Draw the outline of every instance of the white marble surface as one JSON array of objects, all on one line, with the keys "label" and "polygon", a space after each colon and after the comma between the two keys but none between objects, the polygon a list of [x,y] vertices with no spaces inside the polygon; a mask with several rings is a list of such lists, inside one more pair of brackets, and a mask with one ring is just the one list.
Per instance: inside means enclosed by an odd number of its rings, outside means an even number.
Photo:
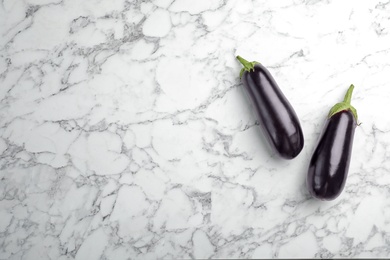
[{"label": "white marble surface", "polygon": [[[320,1],[314,0],[277,1],[199,0],[113,1],[29,0],[1,0],[0,8],[0,259],[118,259],[195,258],[370,257],[390,257],[390,118],[388,114],[390,93],[390,0],[363,1],[343,0]],[[304,183],[309,159],[330,107],[341,100],[350,83],[356,84],[352,103],[357,108],[362,125],[356,129],[353,157],[345,190],[336,201],[323,202],[310,199]],[[269,153],[238,78],[240,66],[234,57],[238,54],[267,66],[294,107],[300,118],[305,137],[305,148],[293,161],[282,160]]]}]

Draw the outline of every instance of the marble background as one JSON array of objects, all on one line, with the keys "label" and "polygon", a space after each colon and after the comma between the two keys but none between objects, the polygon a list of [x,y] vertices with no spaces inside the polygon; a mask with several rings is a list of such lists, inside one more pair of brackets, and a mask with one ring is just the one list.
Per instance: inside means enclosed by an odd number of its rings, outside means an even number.
[{"label": "marble background", "polygon": [[[314,0],[251,1],[247,0],[157,0],[153,1],[109,0],[1,0],[0,8],[0,259],[130,259],[183,258],[390,257],[390,119],[388,115],[390,92],[390,1]],[[356,84],[352,102],[357,109],[362,125],[356,130],[352,161],[345,190],[336,201],[326,202],[310,199],[304,182],[309,160],[330,107],[341,100],[350,83]],[[305,148],[295,160],[287,161],[279,158],[268,149],[238,77],[241,66],[234,58],[238,54],[250,60],[257,60],[269,68],[300,118],[305,137]]]}]

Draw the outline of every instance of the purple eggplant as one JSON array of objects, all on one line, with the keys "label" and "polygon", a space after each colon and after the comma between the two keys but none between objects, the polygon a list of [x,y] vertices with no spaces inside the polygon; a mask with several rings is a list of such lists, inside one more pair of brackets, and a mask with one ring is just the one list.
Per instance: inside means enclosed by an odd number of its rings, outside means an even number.
[{"label": "purple eggplant", "polygon": [[328,118],[317,145],[311,158],[307,178],[307,188],[313,197],[323,200],[332,200],[338,197],[341,193],[345,185],[348,173],[351,157],[354,135],[357,124],[357,113],[355,108],[351,104],[351,98],[354,87],[352,84],[345,95],[344,101],[333,106],[329,113]]},{"label": "purple eggplant", "polygon": [[295,158],[302,150],[304,143],[303,135],[299,120],[293,108],[282,92],[270,73],[264,66],[257,62],[249,62],[237,55],[237,59],[241,62],[244,67],[240,73],[243,84],[254,106],[255,111],[257,115],[264,134],[270,145],[282,158],[289,159]]}]

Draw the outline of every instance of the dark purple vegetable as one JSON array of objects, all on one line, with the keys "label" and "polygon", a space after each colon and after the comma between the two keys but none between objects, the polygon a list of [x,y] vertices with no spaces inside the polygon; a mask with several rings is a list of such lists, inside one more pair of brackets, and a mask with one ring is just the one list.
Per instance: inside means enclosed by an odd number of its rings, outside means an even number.
[{"label": "dark purple vegetable", "polygon": [[302,150],[304,143],[303,133],[297,116],[293,108],[281,91],[274,79],[268,70],[258,62],[249,62],[237,55],[237,59],[241,62],[244,67],[241,71],[240,76],[245,87],[251,99],[260,121],[260,124],[266,137],[270,144],[277,152],[280,156],[286,159],[291,159],[297,156]]},{"label": "dark purple vegetable", "polygon": [[355,108],[350,105],[354,85],[351,85],[346,94],[343,102],[337,104],[330,110],[327,121],[311,159],[307,177],[307,185],[310,193],[315,197],[322,200],[332,200],[339,196],[345,185],[348,173],[351,157],[354,134],[357,123],[357,113]]}]

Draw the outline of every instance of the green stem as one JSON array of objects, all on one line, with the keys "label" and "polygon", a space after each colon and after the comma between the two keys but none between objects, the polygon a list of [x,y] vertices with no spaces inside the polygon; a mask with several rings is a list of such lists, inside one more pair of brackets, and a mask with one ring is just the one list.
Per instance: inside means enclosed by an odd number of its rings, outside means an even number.
[{"label": "green stem", "polygon": [[251,62],[250,62],[246,60],[240,56],[236,56],[236,57],[244,67],[240,72],[240,77],[241,79],[242,75],[245,71],[250,72],[253,70],[254,72],[254,67],[258,62],[255,61]]},{"label": "green stem", "polygon": [[343,102],[338,103],[333,106],[329,112],[328,116],[329,118],[338,113],[342,111],[348,110],[351,111],[351,112],[355,118],[356,122],[358,122],[358,117],[356,109],[351,105],[351,99],[354,86],[355,85],[351,84],[346,94],[345,95]]},{"label": "green stem", "polygon": [[350,104],[351,102],[352,93],[354,89],[354,85],[352,84],[351,84],[344,98],[344,102],[347,104]]},{"label": "green stem", "polygon": [[240,56],[235,57],[239,60],[246,70],[254,69],[253,68],[253,67],[252,63],[246,60]]}]

